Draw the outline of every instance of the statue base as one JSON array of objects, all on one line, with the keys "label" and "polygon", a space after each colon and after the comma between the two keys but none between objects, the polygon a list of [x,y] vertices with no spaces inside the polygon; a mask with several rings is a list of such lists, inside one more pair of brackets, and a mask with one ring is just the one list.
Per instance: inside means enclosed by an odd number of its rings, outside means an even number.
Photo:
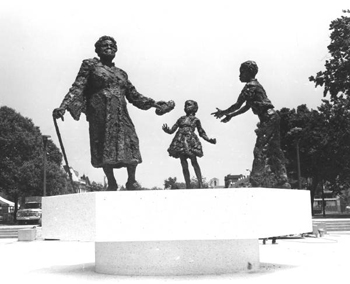
[{"label": "statue base", "polygon": [[123,275],[189,275],[233,273],[239,271],[259,269],[259,238],[265,238],[312,232],[311,204],[309,191],[301,190],[255,188],[223,189],[214,189],[143,191],[99,192],[43,197],[42,235],[43,239],[56,239],[74,241],[95,241],[95,271],[99,273]]},{"label": "statue base", "polygon": [[238,271],[251,270],[257,270],[259,267],[259,245],[258,240],[210,240],[166,241],[128,242],[95,242],[95,271],[99,273],[125,275],[170,276],[183,275],[226,274]]}]

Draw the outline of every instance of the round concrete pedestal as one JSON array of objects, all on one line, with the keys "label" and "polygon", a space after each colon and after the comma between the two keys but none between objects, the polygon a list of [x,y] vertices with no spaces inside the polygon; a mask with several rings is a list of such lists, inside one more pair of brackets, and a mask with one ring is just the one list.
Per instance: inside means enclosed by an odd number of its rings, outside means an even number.
[{"label": "round concrete pedestal", "polygon": [[163,241],[129,242],[95,242],[95,271],[99,273],[121,275],[149,276],[162,275],[190,275],[213,274],[224,274],[247,270],[255,270],[259,268],[259,245],[258,240],[217,240]]}]

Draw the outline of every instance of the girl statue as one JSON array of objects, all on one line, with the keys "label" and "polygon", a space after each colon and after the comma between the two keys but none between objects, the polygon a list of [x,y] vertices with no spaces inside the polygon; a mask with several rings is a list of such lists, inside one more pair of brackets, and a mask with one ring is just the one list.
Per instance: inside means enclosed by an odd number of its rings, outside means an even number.
[{"label": "girl statue", "polygon": [[202,188],[202,177],[199,165],[197,161],[197,157],[202,157],[203,154],[201,142],[195,132],[196,127],[201,138],[210,143],[216,144],[216,139],[209,139],[202,127],[199,119],[195,115],[198,110],[198,105],[196,101],[190,100],[186,100],[184,110],[186,115],[179,118],[172,128],[169,128],[167,124],[164,124],[162,128],[167,134],[173,134],[178,128],[178,130],[168,150],[169,155],[175,158],[179,158],[180,159],[186,184],[186,189],[191,188],[189,171],[187,159],[190,159],[198,181],[198,188]]}]

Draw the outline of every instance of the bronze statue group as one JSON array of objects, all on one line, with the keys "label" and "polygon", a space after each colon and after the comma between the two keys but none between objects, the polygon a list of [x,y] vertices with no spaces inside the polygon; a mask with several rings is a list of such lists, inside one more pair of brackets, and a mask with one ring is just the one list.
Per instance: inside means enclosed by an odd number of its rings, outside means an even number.
[{"label": "bronze statue group", "polygon": [[[129,80],[126,72],[116,67],[113,62],[117,49],[116,41],[111,36],[103,36],[95,43],[95,51],[99,58],[88,59],[83,61],[75,81],[59,107],[53,110],[54,119],[62,118],[67,109],[75,120],[79,120],[81,113],[85,113],[89,126],[91,161],[92,166],[103,169],[108,181],[108,190],[117,190],[118,186],[113,172],[115,168],[127,167],[128,177],[126,185],[126,190],[134,190],[138,188],[135,175],[137,165],[142,162],[137,134],[127,109],[127,101],[140,109],[145,110],[155,107],[157,115],[162,115],[172,110],[175,105],[173,101],[156,101],[139,93]],[[250,176],[250,183],[252,187],[263,187],[290,188],[286,172],[283,153],[280,147],[280,119],[264,89],[255,77],[258,71],[258,65],[253,61],[245,61],[240,68],[240,81],[246,83],[235,104],[224,110],[218,109],[211,114],[226,124],[233,117],[243,113],[250,109],[260,118],[256,132],[257,138],[254,150],[254,158],[252,170]],[[202,188],[202,177],[197,158],[203,156],[202,144],[195,132],[196,128],[199,136],[209,143],[216,144],[216,139],[209,139],[202,127],[200,120],[196,117],[198,106],[197,101],[187,100],[184,107],[185,115],[180,117],[170,129],[166,123],[162,126],[163,131],[169,134],[176,133],[168,149],[168,153],[172,157],[180,159],[186,184],[186,188],[190,188],[190,177],[187,160],[190,160],[195,172],[198,182],[198,188]]]}]

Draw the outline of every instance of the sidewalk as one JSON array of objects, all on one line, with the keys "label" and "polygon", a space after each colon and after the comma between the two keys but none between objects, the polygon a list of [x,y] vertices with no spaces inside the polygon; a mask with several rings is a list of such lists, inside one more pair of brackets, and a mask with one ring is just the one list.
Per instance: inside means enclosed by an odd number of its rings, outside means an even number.
[{"label": "sidewalk", "polygon": [[39,240],[31,242],[19,242],[15,239],[0,239],[0,278],[2,283],[62,283],[66,284],[75,283],[198,283],[280,283],[332,283],[336,282],[347,283],[350,279],[348,259],[350,254],[350,232],[331,232],[321,238],[308,237],[304,238],[277,239],[277,245],[272,245],[270,240],[266,245],[260,245],[260,256],[261,266],[258,272],[243,272],[226,275],[163,277],[133,277],[99,274],[94,272],[94,243],[84,242],[46,241]]}]

